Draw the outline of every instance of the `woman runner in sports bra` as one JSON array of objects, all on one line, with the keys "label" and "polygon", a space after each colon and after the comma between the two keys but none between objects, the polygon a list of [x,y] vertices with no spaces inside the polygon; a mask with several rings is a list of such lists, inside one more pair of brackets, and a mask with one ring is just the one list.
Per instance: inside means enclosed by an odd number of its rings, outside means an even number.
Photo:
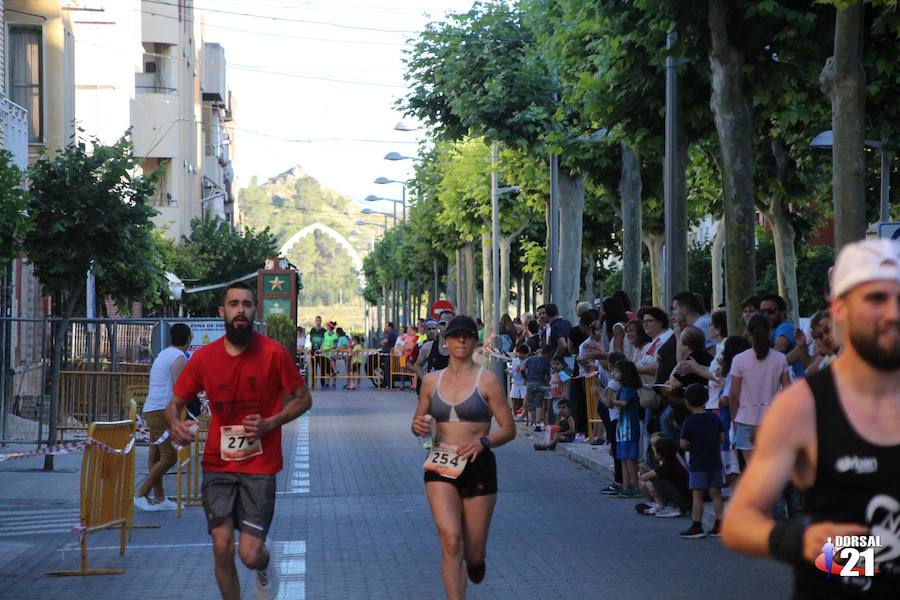
[{"label": "woman runner in sports bra", "polygon": [[[416,436],[429,436],[432,421],[425,417],[430,415],[435,423],[434,446],[426,459],[424,475],[426,494],[440,538],[442,575],[448,600],[465,599],[466,575],[475,585],[483,580],[486,572],[485,555],[487,537],[497,492],[496,463],[491,448],[500,446],[515,438],[515,427],[503,386],[494,374],[479,367],[472,358],[478,340],[475,322],[468,317],[458,316],[449,323],[445,336],[450,355],[449,367],[425,376],[411,429]],[[491,418],[498,420],[499,428],[491,434]]]}]

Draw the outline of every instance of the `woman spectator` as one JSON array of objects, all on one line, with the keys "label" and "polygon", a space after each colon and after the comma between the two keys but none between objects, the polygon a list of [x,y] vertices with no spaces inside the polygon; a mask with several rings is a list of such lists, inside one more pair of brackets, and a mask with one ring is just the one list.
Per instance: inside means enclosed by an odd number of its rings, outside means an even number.
[{"label": "woman spectator", "polygon": [[604,330],[608,351],[615,351],[622,352],[627,356],[634,350],[625,346],[625,326],[629,320],[624,307],[619,299],[615,297],[607,297],[602,302],[603,312]]},{"label": "woman spectator", "polygon": [[511,318],[508,314],[502,314],[499,325],[500,349],[504,353],[511,353],[512,349],[517,337],[517,333],[516,328]]},{"label": "woman spectator", "polygon": [[641,320],[634,319],[629,321],[625,328],[625,337],[632,350],[631,355],[626,355],[628,359],[637,365],[641,365],[644,354],[652,340],[645,331]]},{"label": "woman spectator", "polygon": [[651,340],[643,354],[640,364],[636,364],[641,375],[650,375],[655,377],[657,368],[657,361],[656,350],[670,338],[673,333],[669,326],[669,318],[665,311],[657,307],[645,307],[638,311],[638,317],[641,321],[644,331]]},{"label": "woman spectator", "polygon": [[662,422],[670,417],[675,427],[679,429],[682,422],[691,412],[684,403],[684,389],[693,383],[697,383],[705,387],[707,382],[705,375],[699,375],[692,372],[694,366],[699,370],[707,370],[713,357],[705,350],[705,335],[701,329],[688,325],[681,333],[681,343],[679,347],[682,354],[681,359],[675,368],[666,384],[672,389],[672,400],[663,412],[660,418]]},{"label": "woman spectator", "polygon": [[785,355],[771,348],[769,322],[764,314],[755,314],[749,320],[747,326],[751,340],[752,348],[743,352],[735,357],[731,367],[730,411],[735,435],[735,447],[746,461],[750,460],[754,446],[755,431],[777,392],[790,384],[787,362]]}]

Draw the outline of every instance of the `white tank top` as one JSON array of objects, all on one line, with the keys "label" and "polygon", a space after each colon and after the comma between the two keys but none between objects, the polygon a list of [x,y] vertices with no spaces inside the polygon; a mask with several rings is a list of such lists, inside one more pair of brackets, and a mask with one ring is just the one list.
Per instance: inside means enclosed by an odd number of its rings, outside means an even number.
[{"label": "white tank top", "polygon": [[169,346],[160,352],[152,364],[149,379],[149,392],[143,407],[143,413],[162,410],[166,407],[172,398],[174,382],[172,374],[172,367],[178,358],[185,358],[185,352],[173,346]]}]

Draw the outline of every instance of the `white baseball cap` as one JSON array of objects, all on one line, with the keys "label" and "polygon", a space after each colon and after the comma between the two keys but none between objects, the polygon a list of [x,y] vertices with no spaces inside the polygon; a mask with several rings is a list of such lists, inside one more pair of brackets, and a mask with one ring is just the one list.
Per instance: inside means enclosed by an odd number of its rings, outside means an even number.
[{"label": "white baseball cap", "polygon": [[859,285],[872,281],[887,280],[900,282],[900,241],[883,239],[871,239],[855,242],[844,246],[838,255],[831,277],[831,290],[832,298],[838,298]]}]

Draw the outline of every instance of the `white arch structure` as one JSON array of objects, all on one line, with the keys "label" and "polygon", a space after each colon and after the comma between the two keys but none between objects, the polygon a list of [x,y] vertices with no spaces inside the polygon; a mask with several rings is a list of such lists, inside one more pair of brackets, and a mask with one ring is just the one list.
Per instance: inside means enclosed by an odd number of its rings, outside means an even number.
[{"label": "white arch structure", "polygon": [[319,231],[327,235],[337,242],[350,256],[354,266],[357,270],[359,275],[360,284],[364,286],[363,260],[347,239],[342,235],[330,227],[321,223],[317,222],[306,226],[297,232],[288,239],[279,250],[279,255],[284,256],[299,240],[315,231]]}]

